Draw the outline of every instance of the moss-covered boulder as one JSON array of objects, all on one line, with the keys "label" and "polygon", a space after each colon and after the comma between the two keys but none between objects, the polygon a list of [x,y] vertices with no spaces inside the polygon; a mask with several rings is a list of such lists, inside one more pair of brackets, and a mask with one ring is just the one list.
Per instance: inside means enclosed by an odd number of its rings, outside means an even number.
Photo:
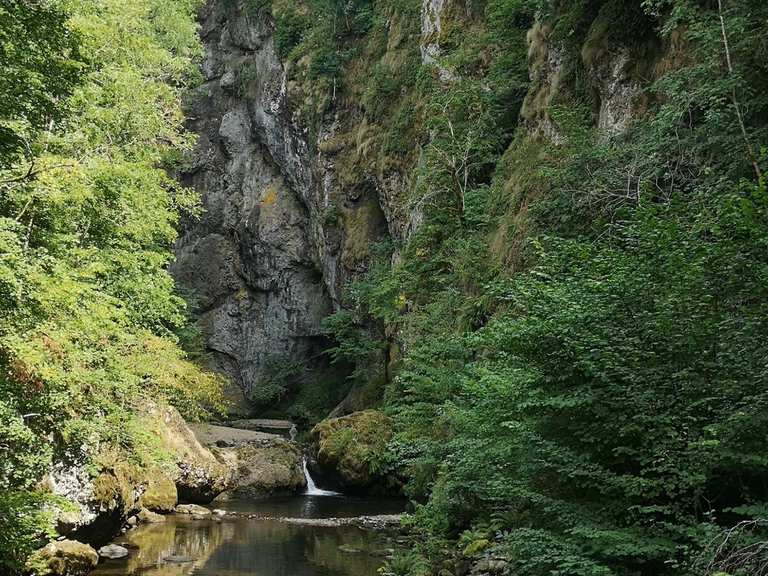
[{"label": "moss-covered boulder", "polygon": [[50,543],[36,552],[28,561],[29,568],[42,576],[86,576],[98,563],[99,557],[96,551],[89,545],[73,540],[64,540]]},{"label": "moss-covered boulder", "polygon": [[126,518],[138,510],[138,498],[147,482],[147,475],[144,470],[127,462],[111,460],[108,456],[101,456],[100,469],[96,474],[83,463],[66,465],[60,462],[54,466],[41,487],[66,500],[69,504],[61,507],[56,514],[57,533],[85,542],[97,545],[105,544],[114,534],[118,533]]},{"label": "moss-covered boulder", "polygon": [[377,410],[365,410],[337,418],[326,419],[317,424],[311,432],[314,458],[310,466],[313,475],[321,486],[351,493],[400,493],[402,486],[400,479],[387,465],[387,445],[392,435],[392,424],[389,417]]},{"label": "moss-covered boulder", "polygon": [[279,437],[266,439],[242,445],[233,450],[238,460],[234,482],[233,495],[239,497],[252,497],[301,492],[307,487],[303,471],[301,452],[296,444]]},{"label": "moss-covered boulder", "polygon": [[201,444],[176,409],[149,404],[142,415],[142,423],[148,434],[152,436],[155,453],[146,453],[147,464],[141,466],[128,462],[126,456],[116,451],[105,451],[88,461],[56,463],[40,486],[69,503],[56,511],[57,530],[59,534],[98,546],[106,543],[120,531],[128,518],[137,514],[142,508],[157,512],[171,512],[179,500],[197,503],[208,503],[228,487],[232,472]]}]

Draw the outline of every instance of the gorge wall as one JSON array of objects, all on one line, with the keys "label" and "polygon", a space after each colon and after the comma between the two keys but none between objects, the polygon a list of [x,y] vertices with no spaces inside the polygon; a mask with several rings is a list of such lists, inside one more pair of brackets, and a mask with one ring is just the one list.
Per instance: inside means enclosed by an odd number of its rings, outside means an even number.
[{"label": "gorge wall", "polygon": [[[392,9],[385,20],[364,33],[351,32],[337,49],[356,51],[343,65],[343,76],[321,77],[312,73],[313,53],[279,55],[287,14],[305,19],[304,28],[311,29],[309,10],[299,4],[274,3],[271,11],[250,1],[209,0],[199,13],[205,53],[202,64],[203,82],[188,98],[189,126],[200,138],[180,178],[201,193],[204,215],[184,224],[172,272],[189,297],[215,368],[229,377],[235,412],[248,412],[247,397],[268,404],[281,394],[269,388],[271,375],[287,365],[298,365],[299,386],[329,369],[322,320],[342,305],[345,286],[366,273],[374,247],[383,240],[390,242],[394,263],[410,234],[420,226],[423,201],[413,191],[419,187],[419,168],[435,128],[430,126],[432,111],[424,103],[411,76],[424,73],[445,87],[461,82],[462,69],[446,55],[458,34],[486,34],[487,18],[458,1],[424,0],[409,11]],[[527,62],[521,103],[510,103],[512,116],[521,120],[523,140],[563,143],[564,137],[550,111],[574,99],[575,81],[564,71],[576,57],[587,74],[584,89],[592,103],[592,123],[607,133],[622,132],[647,104],[646,87],[673,58],[675,52],[641,27],[632,42],[619,41],[606,30],[605,15],[589,20],[578,52],[554,36],[551,24],[540,21],[516,22],[527,41]],[[371,97],[372,86],[384,85],[384,111],[378,110],[380,93]]]}]

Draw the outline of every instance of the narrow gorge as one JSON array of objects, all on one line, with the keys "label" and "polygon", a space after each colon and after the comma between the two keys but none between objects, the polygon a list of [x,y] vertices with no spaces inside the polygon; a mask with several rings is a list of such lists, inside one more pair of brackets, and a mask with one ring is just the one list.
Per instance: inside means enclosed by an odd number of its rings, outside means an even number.
[{"label": "narrow gorge", "polygon": [[768,263],[768,5],[762,0],[0,0],[0,576],[374,576],[757,576],[768,573]]}]

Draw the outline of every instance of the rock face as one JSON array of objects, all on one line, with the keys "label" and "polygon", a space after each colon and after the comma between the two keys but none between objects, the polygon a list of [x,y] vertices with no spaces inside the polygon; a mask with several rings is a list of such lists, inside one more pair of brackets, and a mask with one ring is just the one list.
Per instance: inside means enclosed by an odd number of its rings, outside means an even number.
[{"label": "rock face", "polygon": [[404,175],[392,171],[379,174],[371,165],[376,161],[366,145],[350,143],[355,126],[346,124],[341,115],[324,117],[315,135],[298,118],[304,96],[275,53],[272,18],[267,14],[244,15],[234,2],[213,1],[202,10],[201,17],[205,53],[202,70],[206,82],[190,96],[190,128],[200,136],[192,160],[179,179],[201,192],[206,214],[198,221],[186,223],[176,247],[177,260],[171,271],[194,301],[205,344],[214,356],[214,366],[237,384],[228,393],[236,402],[235,415],[249,412],[244,396],[265,404],[277,396],[269,378],[276,368],[292,363],[315,374],[325,370],[327,359],[318,353],[327,347],[320,322],[339,305],[343,285],[366,269],[373,244],[390,233],[401,237],[408,225],[394,197],[404,191]]},{"label": "rock face", "polygon": [[[394,159],[383,152],[388,133],[361,111],[361,92],[338,98],[314,94],[300,62],[284,66],[275,50],[274,24],[268,10],[246,11],[243,2],[209,0],[200,12],[201,34],[204,43],[203,84],[189,95],[189,128],[200,136],[196,148],[179,176],[182,183],[194,187],[201,195],[205,210],[201,219],[184,221],[172,273],[189,295],[215,368],[229,377],[233,416],[249,414],[249,399],[267,405],[326,370],[322,319],[340,306],[344,287],[368,269],[374,244],[390,239],[397,262],[398,251],[422,223],[421,207],[410,197],[414,169],[422,159],[421,142],[405,141],[403,155]],[[623,132],[648,104],[647,85],[674,55],[674,47],[660,45],[643,31],[626,47],[609,34],[612,22],[594,22],[579,53],[571,54],[546,23],[536,22],[528,33],[530,85],[520,116],[529,137],[561,144],[565,141],[564,129],[549,112],[573,100],[574,80],[568,77],[568,59],[580,58],[586,76],[576,101],[592,100],[594,123],[606,134]],[[441,60],[450,34],[475,18],[469,6],[449,0],[422,0],[419,33],[401,24],[396,14],[387,24],[386,64],[404,60],[417,42],[422,64],[435,67],[437,79],[446,85],[456,81],[458,73]],[[374,369],[387,378],[388,363],[397,355],[384,353]],[[336,416],[361,408],[353,402],[344,404]],[[397,350],[397,334],[386,334],[391,350]],[[275,378],[293,365],[292,376]]]},{"label": "rock face", "polygon": [[389,472],[377,473],[371,463],[385,455],[386,445],[392,434],[391,421],[385,414],[374,410],[366,410],[338,418],[333,418],[322,421],[312,431],[313,448],[315,459],[311,466],[313,476],[322,487],[329,487],[343,492],[360,493],[398,493],[403,486],[395,474]]},{"label": "rock face", "polygon": [[228,468],[231,475],[230,489],[226,492],[226,496],[250,498],[279,494],[291,494],[303,491],[306,487],[302,463],[302,454],[298,446],[293,442],[277,435],[226,427],[202,424],[194,427],[195,433]]},{"label": "rock face", "polygon": [[65,540],[52,542],[34,554],[28,563],[32,566],[42,567],[42,573],[54,576],[86,576],[98,563],[99,557],[96,551],[90,546],[74,540]]},{"label": "rock face", "polygon": [[[176,247],[177,261],[171,272],[190,293],[198,308],[199,322],[208,348],[214,353],[215,366],[239,386],[229,391],[230,398],[236,400],[235,413],[248,413],[243,394],[265,401],[271,400],[270,390],[258,387],[273,367],[297,359],[305,361],[319,353],[322,341],[321,319],[331,311],[331,300],[314,252],[309,206],[313,187],[305,141],[291,127],[283,105],[282,68],[275,51],[267,17],[249,19],[225,8],[223,2],[211,2],[202,10],[202,29],[206,52],[203,67],[205,82],[192,96],[191,126],[200,136],[191,166],[181,179],[201,192],[206,211],[201,221],[188,224]],[[248,76],[251,71],[259,77],[255,85],[248,89]]]}]

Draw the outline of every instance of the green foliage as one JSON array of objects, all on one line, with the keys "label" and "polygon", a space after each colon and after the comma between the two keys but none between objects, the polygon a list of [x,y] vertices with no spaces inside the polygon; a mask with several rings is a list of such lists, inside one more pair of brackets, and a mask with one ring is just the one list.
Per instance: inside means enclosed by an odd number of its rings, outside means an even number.
[{"label": "green foliage", "polygon": [[[745,545],[766,541],[767,463],[762,445],[768,432],[766,374],[768,246],[768,197],[763,179],[767,121],[764,42],[766,6],[753,0],[724,1],[723,19],[732,64],[728,67],[720,18],[716,5],[680,1],[656,3],[644,13],[632,2],[542,3],[555,37],[578,63],[564,62],[563,93],[547,111],[563,139],[557,146],[534,142],[523,133],[508,146],[526,87],[523,29],[530,24],[534,7],[529,2],[485,2],[483,34],[461,34],[446,21],[439,67],[455,76],[449,81],[419,75],[429,141],[414,172],[410,207],[423,221],[399,252],[396,264],[374,264],[367,278],[355,284],[355,303],[336,317],[337,353],[365,358],[359,338],[364,326],[383,323],[405,350],[385,395],[385,410],[393,416],[396,433],[388,448],[409,471],[408,495],[418,503],[412,522],[423,537],[420,550],[433,559],[457,538],[466,552],[506,557],[510,574],[603,575],[749,573],[761,560],[734,570]],[[599,62],[619,42],[639,59],[628,75],[660,74],[650,89],[648,114],[625,132],[608,134],[594,129],[594,108],[585,67]],[[512,275],[492,258],[498,223],[517,224],[519,262]],[[705,568],[698,560],[716,536],[750,521],[750,537]],[[388,85],[373,78],[365,106],[369,119],[387,109]],[[659,50],[665,42],[678,42],[687,53],[673,62]],[[663,22],[660,38],[653,35],[656,18]],[[405,563],[389,573],[412,573]],[[639,32],[632,40],[623,37],[628,27]]]},{"label": "green foliage", "polygon": [[286,59],[294,48],[300,43],[305,33],[309,27],[309,21],[307,17],[296,10],[293,6],[290,5],[279,11],[274,11],[275,31],[275,42],[278,55],[281,59]]},{"label": "green foliage", "polygon": [[267,359],[264,363],[264,372],[262,376],[253,388],[249,398],[257,405],[265,406],[278,401],[301,381],[306,370],[305,366],[300,362],[281,357],[274,356]]},{"label": "green foliage", "polygon": [[[97,471],[105,460],[123,459],[144,467],[157,464],[163,457],[142,413],[150,404],[174,403],[187,417],[198,418],[221,406],[219,380],[188,361],[174,333],[184,330],[187,313],[167,271],[180,213],[197,214],[197,199],[191,191],[179,187],[162,168],[167,161],[190,147],[191,138],[183,131],[180,94],[197,77],[192,62],[200,54],[195,21],[196,0],[158,1],[76,0],[65,3],[70,11],[65,19],[51,2],[5,3],[1,10],[13,10],[15,20],[2,28],[4,68],[30,95],[20,109],[4,108],[10,122],[28,125],[29,153],[0,172],[0,449],[0,552],[3,571],[17,572],[28,552],[51,536],[50,517],[56,507],[34,488],[53,462],[67,459]],[[81,70],[72,59],[81,56],[91,64],[75,86],[74,80]],[[25,33],[14,29],[22,14],[31,25]],[[27,53],[19,47],[44,35]],[[18,42],[15,53],[8,42]]]},{"label": "green foliage", "polygon": [[21,150],[29,160],[34,152],[32,148],[34,139],[38,131],[60,121],[67,112],[67,107],[61,104],[79,83],[85,66],[81,51],[79,34],[67,25],[68,14],[63,9],[64,3],[57,0],[36,1],[6,0],[0,6],[0,168],[6,169]]},{"label": "green foliage", "polygon": [[425,576],[430,573],[428,563],[424,558],[417,554],[412,552],[397,554],[382,567],[379,571],[380,576]]}]

